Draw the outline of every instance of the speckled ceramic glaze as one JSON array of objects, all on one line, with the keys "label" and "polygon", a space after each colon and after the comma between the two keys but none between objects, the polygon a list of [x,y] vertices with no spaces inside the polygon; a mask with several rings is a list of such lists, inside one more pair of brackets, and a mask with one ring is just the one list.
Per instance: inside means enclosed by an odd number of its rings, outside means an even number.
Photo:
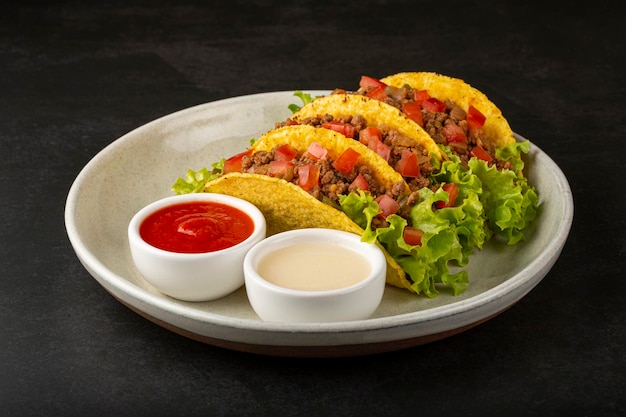
[{"label": "speckled ceramic glaze", "polygon": [[[471,284],[466,292],[456,297],[444,293],[432,300],[396,288],[386,287],[382,302],[369,319],[348,322],[292,324],[263,322],[255,314],[248,301],[244,287],[221,299],[202,303],[192,303],[176,300],[154,290],[135,270],[130,254],[126,228],[133,214],[149,203],[172,194],[171,185],[190,168],[196,170],[247,148],[250,139],[259,136],[290,115],[287,105],[300,102],[291,92],[274,92],[234,98],[197,106],[164,117],[142,126],[113,142],[89,162],[76,179],[68,195],[65,214],[67,233],[79,259],[94,278],[112,295],[138,313],[167,328],[203,342],[238,350],[289,356],[330,356],[355,355],[392,350],[440,339],[474,326],[509,308],[543,279],[558,258],[568,235],[573,217],[573,202],[569,184],[558,166],[542,151],[533,145],[528,156],[528,177],[540,195],[539,217],[529,228],[525,242],[511,247],[493,239],[473,255],[467,268]],[[313,95],[327,92],[311,91]]]}]

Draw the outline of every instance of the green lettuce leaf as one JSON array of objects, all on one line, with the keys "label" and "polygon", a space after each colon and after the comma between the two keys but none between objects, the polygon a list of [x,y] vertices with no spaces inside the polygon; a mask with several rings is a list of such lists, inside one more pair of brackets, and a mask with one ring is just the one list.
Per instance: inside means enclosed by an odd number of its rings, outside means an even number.
[{"label": "green lettuce leaf", "polygon": [[339,197],[340,209],[353,221],[362,228],[365,229],[369,227],[373,218],[380,212],[379,207],[370,193],[362,190],[358,190],[358,193],[353,192],[347,195],[340,195]]},{"label": "green lettuce leaf", "polygon": [[292,113],[296,113],[301,107],[309,103],[315,99],[316,98],[307,93],[305,93],[301,91],[295,91],[293,95],[301,99],[302,103],[302,105],[292,104],[288,105],[289,111],[290,109]]},{"label": "green lettuce leaf", "polygon": [[509,245],[514,245],[524,239],[523,231],[537,216],[538,196],[536,191],[521,174],[524,164],[521,156],[521,152],[528,152],[530,146],[527,141],[500,147],[496,152],[497,157],[512,163],[513,169],[500,171],[494,166],[489,167],[486,162],[473,157],[469,162],[470,170],[479,178],[483,185],[483,190],[481,198],[485,211],[489,228],[496,234],[505,238]]},{"label": "green lettuce leaf", "polygon": [[450,221],[451,213],[445,209],[437,210],[432,209],[434,202],[447,198],[447,193],[441,190],[434,192],[427,188],[420,190],[420,200],[411,210],[409,215],[414,226],[419,228],[424,232],[421,245],[417,246],[407,244],[404,240],[403,233],[407,220],[397,215],[391,215],[386,219],[390,226],[372,230],[372,220],[381,212],[377,204],[368,192],[351,193],[347,196],[340,197],[340,203],[343,211],[354,221],[365,229],[361,240],[372,243],[378,240],[405,271],[412,282],[411,286],[416,292],[431,297],[436,297],[442,287],[450,289],[456,296],[466,290],[468,285],[468,277],[465,269],[453,273],[449,267],[466,264],[468,259],[464,251],[455,227]]},{"label": "green lettuce leaf", "polygon": [[[484,242],[490,238],[492,234],[487,225],[481,196],[483,191],[482,183],[476,175],[462,166],[458,157],[452,155],[449,160],[442,163],[439,171],[431,177],[438,184],[451,183],[457,183],[459,190],[456,206],[439,209],[439,215],[448,219],[459,239],[466,258],[473,252],[475,248],[482,249]],[[445,201],[447,201],[447,193],[441,191]],[[463,265],[467,264],[469,260],[465,259]]]},{"label": "green lettuce leaf", "polygon": [[518,176],[522,176],[522,171],[524,167],[524,163],[521,157],[521,153],[528,153],[530,149],[530,141],[524,141],[522,142],[516,142],[505,145],[501,147],[496,148],[495,153],[496,159],[503,161],[507,161],[512,164],[512,169]]},{"label": "green lettuce leaf", "polygon": [[218,162],[212,164],[213,171],[209,171],[206,167],[196,171],[188,169],[185,177],[179,177],[175,182],[171,188],[177,195],[202,192],[206,183],[215,179],[221,175],[224,162],[224,158]]}]

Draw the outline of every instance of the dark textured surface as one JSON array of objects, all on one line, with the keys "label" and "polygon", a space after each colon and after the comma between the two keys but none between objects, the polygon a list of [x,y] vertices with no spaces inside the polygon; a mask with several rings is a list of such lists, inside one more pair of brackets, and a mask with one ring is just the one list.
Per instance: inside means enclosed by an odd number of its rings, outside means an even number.
[{"label": "dark textured surface", "polygon": [[[52,2],[36,7],[9,2],[0,7],[0,284],[0,414],[8,416],[62,415],[67,416],[279,415],[544,416],[626,416],[626,357],[624,144],[626,129],[624,14],[618,1],[560,5],[482,1],[420,2],[366,1],[355,4],[323,1],[274,5],[268,1],[228,1],[212,7],[184,1],[171,5],[114,1],[96,7],[74,2]],[[152,324],[113,299],[93,280],[74,255],[64,230],[63,211],[68,189],[81,168],[108,143],[148,121],[186,107],[231,96],[267,91],[355,87],[361,74],[381,76],[404,70],[430,70],[463,78],[487,93],[501,108],[514,130],[532,140],[556,161],[568,177],[574,194],[575,217],[570,237],[559,260],[540,285],[510,310],[479,327],[439,342],[392,353],[350,359],[314,360],[271,358],[233,352],[191,341]]]}]

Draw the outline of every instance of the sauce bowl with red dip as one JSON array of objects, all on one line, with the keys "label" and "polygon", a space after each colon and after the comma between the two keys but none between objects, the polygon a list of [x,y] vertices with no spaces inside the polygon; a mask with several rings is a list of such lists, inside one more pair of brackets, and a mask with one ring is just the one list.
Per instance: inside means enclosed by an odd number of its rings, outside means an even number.
[{"label": "sauce bowl with red dip", "polygon": [[226,296],[244,285],[243,260],[251,248],[266,237],[266,221],[260,210],[252,204],[242,199],[226,195],[210,193],[194,193],[169,197],[153,202],[137,212],[129,222],[128,233],[131,255],[137,269],[147,282],[162,293],[177,299],[196,302],[213,300]]},{"label": "sauce bowl with red dip", "polygon": [[376,245],[362,242],[359,235],[339,230],[315,228],[292,230],[276,234],[255,245],[244,258],[245,286],[250,303],[257,315],[265,321],[301,323],[352,321],[368,318],[375,312],[381,302],[385,287],[387,262],[382,250]]}]

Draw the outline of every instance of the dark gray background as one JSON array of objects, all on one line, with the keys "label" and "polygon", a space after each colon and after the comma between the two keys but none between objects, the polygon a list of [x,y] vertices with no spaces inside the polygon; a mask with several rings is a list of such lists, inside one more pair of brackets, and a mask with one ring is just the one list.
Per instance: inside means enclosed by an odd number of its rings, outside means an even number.
[{"label": "dark gray background", "polygon": [[[279,415],[370,416],[623,416],[626,412],[625,307],[624,136],[626,129],[624,13],[618,1],[576,3],[472,1],[416,2],[385,1],[273,3],[269,1],[183,2],[106,2],[98,6],[82,2],[47,2],[45,7],[5,1],[0,18],[0,413],[9,416],[59,415],[68,416]],[[575,202],[575,218],[569,240],[554,268],[526,298],[498,317],[474,329],[436,343],[381,355],[343,359],[283,359],[233,352],[195,342],[158,327],[117,302],[96,283],[78,261],[68,241],[63,222],[64,203],[70,186],[82,167],[108,143],[146,122],[186,107],[228,97],[265,91],[356,87],[361,74],[376,76],[415,70],[435,71],[464,79],[483,90],[501,108],[514,130],[532,140],[556,161],[570,180]]]}]

